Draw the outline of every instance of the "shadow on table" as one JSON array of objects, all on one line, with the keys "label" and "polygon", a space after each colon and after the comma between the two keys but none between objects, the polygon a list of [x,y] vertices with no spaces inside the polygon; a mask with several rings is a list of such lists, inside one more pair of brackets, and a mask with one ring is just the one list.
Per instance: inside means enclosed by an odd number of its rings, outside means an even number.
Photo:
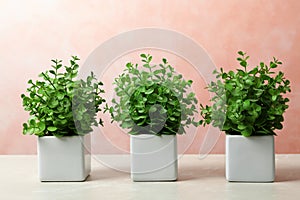
[{"label": "shadow on table", "polygon": [[[190,166],[186,166],[184,167],[180,167],[178,171],[178,180],[176,181],[184,181],[202,179],[220,178],[225,179],[225,171],[224,167],[208,167]],[[101,168],[97,169],[93,169],[90,175],[87,179],[86,181],[108,180],[126,179],[130,179],[130,173],[122,172],[113,169],[107,168]]]},{"label": "shadow on table", "polygon": [[196,166],[187,166],[179,169],[178,173],[178,181],[184,181],[201,179],[221,178],[225,180],[225,168],[223,167],[210,167],[204,166],[206,167]]},{"label": "shadow on table", "polygon": [[107,168],[100,168],[98,169],[93,169],[86,181],[90,181],[105,180],[116,180],[121,178],[126,179],[126,178],[130,179],[130,174],[125,172],[121,172],[113,169]]},{"label": "shadow on table", "polygon": [[279,182],[296,181],[300,181],[300,167],[298,166],[292,166],[294,167],[278,168],[276,169],[276,173],[275,182]]},{"label": "shadow on table", "polygon": [[[209,168],[196,166],[188,166],[190,167],[185,167],[180,169],[179,172],[179,176],[178,181],[183,181],[200,179],[213,178],[221,178],[225,180],[225,168],[219,168],[213,167]],[[290,168],[292,167],[286,168],[280,168],[276,169],[276,173],[275,182],[299,181],[300,181],[300,167],[296,167]]]}]

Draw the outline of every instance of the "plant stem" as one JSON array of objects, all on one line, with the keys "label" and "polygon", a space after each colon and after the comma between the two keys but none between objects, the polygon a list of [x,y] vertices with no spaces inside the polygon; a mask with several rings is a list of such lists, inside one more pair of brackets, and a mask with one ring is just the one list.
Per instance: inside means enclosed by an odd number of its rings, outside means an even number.
[{"label": "plant stem", "polygon": [[43,71],[42,74],[48,82],[52,85],[55,90],[56,90],[56,88],[51,81],[45,74]]}]

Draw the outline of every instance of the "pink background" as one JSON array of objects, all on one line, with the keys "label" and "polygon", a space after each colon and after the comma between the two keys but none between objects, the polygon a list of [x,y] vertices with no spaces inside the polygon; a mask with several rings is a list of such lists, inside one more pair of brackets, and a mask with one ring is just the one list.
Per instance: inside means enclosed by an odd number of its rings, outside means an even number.
[{"label": "pink background", "polygon": [[[50,59],[57,58],[65,60],[69,59],[70,55],[78,55],[81,59],[81,64],[96,47],[113,36],[128,30],[146,27],[153,27],[170,29],[184,34],[192,38],[205,48],[216,65],[227,69],[232,69],[238,64],[235,60],[237,50],[245,50],[251,57],[251,64],[256,64],[260,61],[268,61],[274,55],[285,63],[281,69],[292,82],[292,93],[287,96],[291,99],[289,110],[285,113],[284,129],[276,132],[280,135],[276,137],[276,153],[300,153],[299,117],[300,113],[300,72],[299,65],[300,39],[300,0],[246,0],[242,1],[236,0],[191,0],[187,1],[175,0],[134,0],[126,1],[108,0],[98,1],[60,0],[22,1],[0,0],[0,65],[1,69],[0,78],[1,84],[0,111],[0,154],[36,154],[36,136],[22,136],[22,123],[27,120],[28,115],[23,109],[20,94],[25,92],[29,78],[35,79],[38,73],[47,69],[50,64]],[[195,139],[186,153],[198,153],[200,144],[207,129],[199,128]],[[111,133],[109,137],[116,144],[127,150],[129,147],[128,138],[119,137]],[[224,153],[224,135],[222,135],[212,153]],[[204,86],[200,83],[193,88],[200,99]],[[187,69],[182,71],[185,77],[189,78],[193,77],[192,71]]]}]

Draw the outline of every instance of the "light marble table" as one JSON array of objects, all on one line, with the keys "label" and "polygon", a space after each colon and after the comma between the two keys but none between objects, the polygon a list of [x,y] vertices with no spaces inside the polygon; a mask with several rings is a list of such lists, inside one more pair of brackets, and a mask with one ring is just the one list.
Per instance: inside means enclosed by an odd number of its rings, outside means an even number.
[{"label": "light marble table", "polygon": [[[109,199],[116,200],[154,200],[158,199],[165,200],[178,200],[200,199],[207,200],[213,199],[228,200],[267,200],[300,199],[300,155],[276,155],[276,179],[274,183],[235,183],[227,182],[224,177],[225,169],[225,159],[224,155],[210,155],[204,159],[200,160],[196,155],[184,155],[179,161],[179,179],[175,182],[132,182],[128,173],[120,172],[104,166],[94,159],[92,161],[92,171],[86,182],[47,182],[41,183],[38,178],[37,167],[37,160],[36,156],[0,156],[0,157],[0,200],[7,200],[13,199],[20,200],[69,200],[94,200],[92,199],[103,200]],[[112,156],[111,159],[118,159]]]}]

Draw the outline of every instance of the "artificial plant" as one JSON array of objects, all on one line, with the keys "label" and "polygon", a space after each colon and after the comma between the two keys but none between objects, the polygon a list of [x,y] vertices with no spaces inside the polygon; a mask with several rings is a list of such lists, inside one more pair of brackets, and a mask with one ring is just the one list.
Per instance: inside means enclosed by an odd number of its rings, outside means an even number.
[{"label": "artificial plant", "polygon": [[27,90],[29,95],[22,94],[23,106],[26,111],[29,111],[30,117],[27,123],[23,123],[23,134],[33,134],[39,136],[51,136],[53,135],[58,137],[65,136],[81,135],[86,134],[92,131],[92,126],[103,125],[103,120],[97,121],[96,116],[97,112],[101,111],[100,106],[105,101],[100,95],[105,92],[101,88],[102,82],[98,81],[92,72],[85,80],[76,80],[79,66],[77,62],[79,58],[73,55],[69,66],[64,66],[61,60],[52,60],[51,70],[40,73],[39,76],[42,80],[35,81],[31,80],[28,81],[29,86]]},{"label": "artificial plant", "polygon": [[211,98],[212,105],[210,106],[201,104],[201,114],[203,118],[202,122],[204,125],[212,123],[213,126],[218,127],[227,134],[234,135],[252,136],[259,135],[276,135],[274,131],[277,129],[282,129],[283,127],[282,123],[284,120],[283,114],[288,107],[289,99],[283,95],[291,91],[290,86],[290,81],[286,79],[282,71],[276,71],[274,70],[283,63],[275,58],[267,64],[261,61],[258,66],[251,68],[249,67],[248,62],[249,57],[245,52],[239,51],[239,56],[237,59],[241,67],[235,71],[224,72],[224,71],[221,67],[219,71],[215,70],[213,73],[216,75],[217,81],[211,82],[207,87],[209,91],[215,94],[213,98]]},{"label": "artificial plant", "polygon": [[129,134],[143,134],[166,135],[182,134],[186,132],[185,128],[189,127],[189,125],[198,125],[194,120],[194,115],[197,111],[196,107],[197,101],[195,97],[195,93],[187,90],[191,88],[192,80],[184,80],[182,74],[176,74],[175,70],[167,61],[164,57],[159,65],[152,64],[152,55],[141,54],[142,67],[139,64],[127,63],[123,73],[114,79],[115,90],[117,98],[113,98],[111,107],[106,107],[110,112],[114,121],[120,122],[120,126],[125,129],[129,129]]}]

